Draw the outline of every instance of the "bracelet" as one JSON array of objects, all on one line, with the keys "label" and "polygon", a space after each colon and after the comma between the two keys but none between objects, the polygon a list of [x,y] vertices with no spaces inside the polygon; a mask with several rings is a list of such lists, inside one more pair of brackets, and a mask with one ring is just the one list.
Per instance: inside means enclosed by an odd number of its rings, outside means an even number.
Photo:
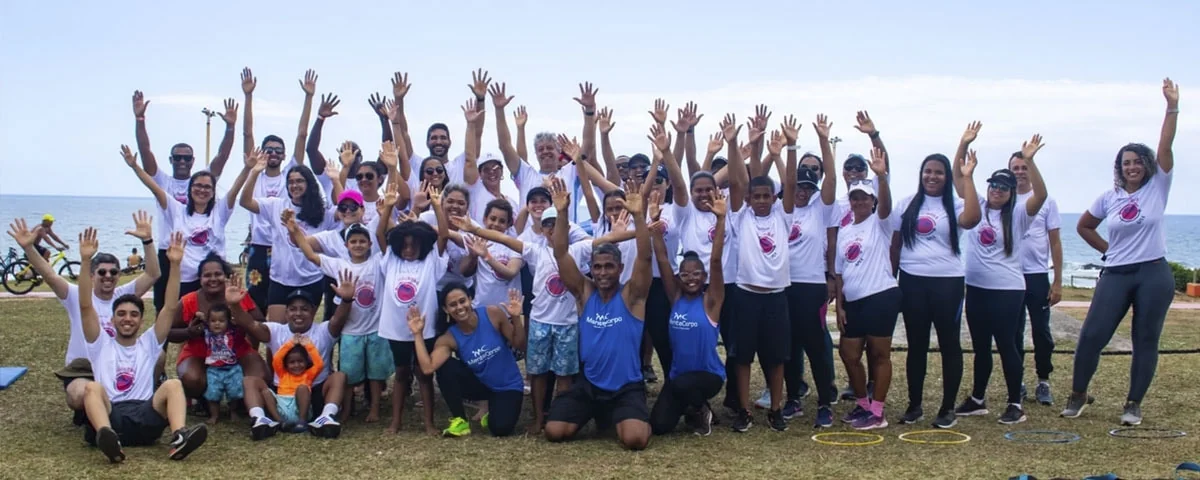
[{"label": "bracelet", "polygon": [[351,303],[354,301],[354,297],[346,298],[342,297],[341,300],[342,303],[346,303],[350,302]]},{"label": "bracelet", "polygon": [[1169,114],[1174,113],[1179,113],[1180,111],[1178,107],[1174,107],[1176,108],[1168,108],[1165,112]]},{"label": "bracelet", "polygon": [[147,239],[149,240],[144,240],[143,239],[142,244],[146,246],[150,245],[155,242],[154,241],[153,239]]},{"label": "bracelet", "polygon": [[141,117],[135,117],[136,121],[145,121],[145,117],[143,116],[139,116]]},{"label": "bracelet", "polygon": [[592,116],[596,113],[595,112],[594,110],[590,111],[584,110],[584,112],[583,112],[585,116]]},{"label": "bracelet", "polygon": [[876,131],[871,134],[869,134],[869,138],[874,139],[879,137],[880,136],[880,132],[878,131]]},{"label": "bracelet", "polygon": [[796,151],[800,150],[801,146],[797,144],[798,145],[790,145],[785,148],[789,151]]},{"label": "bracelet", "polygon": [[487,97],[481,96],[477,96],[476,98],[477,102],[485,102],[486,98]]},{"label": "bracelet", "polygon": [[694,134],[694,127],[690,127],[686,130],[686,134]]}]

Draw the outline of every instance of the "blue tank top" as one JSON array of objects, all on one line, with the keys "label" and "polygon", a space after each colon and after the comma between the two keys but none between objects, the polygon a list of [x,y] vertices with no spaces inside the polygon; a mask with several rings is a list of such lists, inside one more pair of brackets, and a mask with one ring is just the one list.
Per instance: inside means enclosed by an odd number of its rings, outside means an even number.
[{"label": "blue tank top", "polygon": [[584,306],[579,322],[580,352],[585,378],[596,387],[606,391],[616,391],[626,384],[643,380],[640,365],[640,345],[643,332],[643,321],[634,317],[624,304],[620,285],[618,291],[607,303],[602,301],[598,292],[593,292]]},{"label": "blue tank top", "polygon": [[524,384],[522,376],[510,348],[502,334],[496,330],[490,321],[485,307],[475,308],[479,323],[472,334],[465,334],[454,324],[448,329],[457,343],[458,356],[476,376],[482,384],[494,392],[503,391],[522,391]]},{"label": "blue tank top", "polygon": [[680,374],[697,371],[711,372],[725,379],[725,369],[716,351],[718,334],[718,327],[711,323],[704,308],[703,296],[688,299],[682,296],[674,303],[669,320],[669,337],[672,355],[672,363],[668,378],[674,379]]}]

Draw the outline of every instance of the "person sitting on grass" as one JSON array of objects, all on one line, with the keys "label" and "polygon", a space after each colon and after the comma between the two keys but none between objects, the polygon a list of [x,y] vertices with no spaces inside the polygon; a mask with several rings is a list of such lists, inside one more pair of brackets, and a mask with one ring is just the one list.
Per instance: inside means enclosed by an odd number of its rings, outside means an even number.
[{"label": "person sitting on grass", "polygon": [[[158,312],[153,328],[138,336],[145,307],[139,296],[123,295],[112,302],[114,337],[104,334],[91,295],[81,295],[78,300],[84,337],[95,380],[85,384],[83,402],[88,422],[85,439],[90,445],[97,446],[112,463],[122,462],[126,457],[121,445],[141,446],[155,444],[168,424],[172,430],[169,453],[171,460],[183,460],[207,439],[207,427],[202,424],[186,428],[186,400],[181,383],[176,379],[166,380],[158,389],[154,389],[154,371],[179,303],[179,266],[183,256],[183,235],[177,232],[172,235],[167,254],[171,267],[163,312]],[[91,268],[92,258],[98,251],[97,231],[89,226],[79,238],[82,267],[85,271]],[[91,291],[91,276],[81,276],[79,287],[85,291]]]},{"label": "person sitting on grass", "polygon": [[205,316],[207,326],[204,337],[209,351],[205,358],[207,386],[204,396],[208,402],[209,418],[206,423],[211,425],[217,423],[220,415],[220,406],[222,398],[227,398],[231,404],[230,413],[231,420],[237,420],[236,408],[232,408],[234,403],[240,401],[243,396],[243,371],[236,354],[236,347],[239,340],[243,341],[241,332],[231,328],[231,313],[229,307],[223,304],[214,304]]},{"label": "person sitting on grass", "polygon": [[137,248],[132,248],[131,253],[127,258],[127,268],[121,273],[132,273],[140,270],[144,270],[144,259],[138,252]]},{"label": "person sitting on grass", "polygon": [[285,342],[279,350],[275,351],[272,364],[275,373],[279,379],[277,391],[272,391],[264,385],[260,386],[259,393],[262,397],[269,417],[283,423],[283,430],[293,433],[302,433],[308,429],[306,420],[311,412],[311,404],[313,380],[323,371],[324,363],[318,350],[308,338],[297,333],[293,338]]}]

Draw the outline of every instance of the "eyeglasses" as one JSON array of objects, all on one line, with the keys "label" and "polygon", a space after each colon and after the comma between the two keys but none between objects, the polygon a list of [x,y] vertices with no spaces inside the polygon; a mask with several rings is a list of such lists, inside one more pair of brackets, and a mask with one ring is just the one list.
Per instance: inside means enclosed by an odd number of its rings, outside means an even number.
[{"label": "eyeglasses", "polygon": [[194,155],[171,155],[170,159],[174,162],[194,162]]},{"label": "eyeglasses", "polygon": [[358,181],[371,181],[375,180],[376,176],[374,173],[368,173],[362,173],[356,174],[355,179]]},{"label": "eyeglasses", "polygon": [[120,270],[116,268],[112,268],[110,269],[100,269],[96,270],[95,274],[101,277],[114,277],[119,276]]},{"label": "eyeglasses", "polygon": [[845,171],[856,172],[865,172],[867,168],[865,165],[855,164],[851,165],[847,165],[843,167]]},{"label": "eyeglasses", "polygon": [[192,187],[193,188],[198,190],[207,191],[213,190],[213,185],[209,184],[193,184]]},{"label": "eyeglasses", "polygon": [[822,169],[818,166],[812,165],[800,165],[799,168],[819,173]]},{"label": "eyeglasses", "polygon": [[357,211],[361,208],[358,204],[354,203],[348,203],[344,204],[339,204],[337,208],[338,211],[344,213],[352,213]]},{"label": "eyeglasses", "polygon": [[282,147],[263,147],[262,150],[265,153],[270,154],[274,153],[275,154],[281,154],[285,153],[285,149]]},{"label": "eyeglasses", "polygon": [[1007,185],[996,182],[989,182],[989,188],[995,189],[1001,192],[1008,192],[1012,188]]},{"label": "eyeglasses", "polygon": [[425,175],[444,174],[446,170],[442,167],[432,167],[424,169]]}]

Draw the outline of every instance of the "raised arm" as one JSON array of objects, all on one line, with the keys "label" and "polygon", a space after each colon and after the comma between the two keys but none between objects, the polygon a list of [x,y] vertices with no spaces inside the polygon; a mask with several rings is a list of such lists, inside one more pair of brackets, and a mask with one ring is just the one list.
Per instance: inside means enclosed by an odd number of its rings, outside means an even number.
[{"label": "raised arm", "polygon": [[652,245],[656,262],[660,271],[663,288],[668,300],[672,304],[679,299],[679,280],[674,271],[670,262],[670,256],[675,253],[669,252],[665,243],[666,223],[659,220],[648,225]]},{"label": "raised arm", "polygon": [[[592,222],[597,223],[601,221],[602,209],[599,205],[591,185],[591,181],[594,177],[604,182],[604,178],[599,178],[599,173],[594,171],[589,163],[579,161],[582,154],[581,146],[573,139],[568,139],[566,135],[560,134],[557,140],[561,151],[575,162],[581,190]],[[615,190],[616,186],[608,185]],[[602,190],[607,193],[612,190]]]},{"label": "raised arm", "polygon": [[[380,248],[381,252],[388,253],[387,234],[390,228],[394,209],[399,197],[395,182],[389,182],[385,195],[381,198],[378,212],[379,216],[376,229],[376,241]],[[393,252],[398,255],[400,252]]]},{"label": "raised arm", "polygon": [[[836,168],[836,160],[832,151],[832,145],[830,141],[830,132],[832,125],[824,114],[818,114],[813,126],[817,134],[821,152],[822,170],[821,200],[824,205],[833,205],[836,200],[837,181]],[[786,136],[789,132],[791,126],[786,121],[783,127]],[[795,126],[796,130],[797,135],[799,127]],[[828,271],[832,271],[830,266]]]},{"label": "raised arm", "polygon": [[320,174],[325,172],[326,160],[320,150],[320,145],[322,137],[323,126],[326,119],[339,114],[335,109],[340,102],[337,96],[332,94],[327,94],[321,96],[321,102],[318,108],[318,117],[312,126],[311,133],[305,146],[305,152],[309,157],[314,174]]},{"label": "raised arm", "polygon": [[146,110],[150,101],[144,99],[144,94],[140,91],[134,91],[132,99],[132,106],[135,119],[135,134],[138,150],[142,158],[143,166],[144,170],[152,177],[157,174],[158,168],[155,156],[152,151],[148,135],[145,116]]},{"label": "raised arm", "polygon": [[243,148],[244,154],[250,154],[255,147],[255,143],[253,131],[252,95],[257,83],[257,79],[252,73],[249,67],[245,67],[241,74],[241,86],[244,93],[243,134]]},{"label": "raised arm", "polygon": [[434,186],[429,186],[429,196],[431,205],[438,223],[437,231],[438,235],[436,246],[438,255],[445,254],[450,233],[449,228],[449,222],[446,216],[441,200],[441,196],[442,192]]},{"label": "raised arm", "polygon": [[[596,159],[595,150],[596,110],[597,106],[596,97],[598,90],[589,81],[579,85],[580,89],[580,96],[573,99],[579,103],[584,117],[583,138],[581,146],[582,162],[580,158],[575,158],[575,164],[588,163],[598,171],[602,168],[600,164]],[[593,178],[603,178],[598,175]]]},{"label": "raised arm", "polygon": [[233,98],[227,98],[224,103],[224,112],[221,117],[225,123],[226,127],[219,146],[217,154],[211,161],[209,168],[210,173],[216,177],[220,177],[232,152],[234,142],[235,128],[237,120],[238,106],[236,102]]},{"label": "raised arm", "polygon": [[292,210],[288,209],[282,213],[282,219],[287,229],[290,238],[293,243],[298,246],[307,260],[320,268],[322,263],[320,257],[314,250],[310,243],[313,239],[305,235],[303,231],[295,222],[295,215]]},{"label": "raised arm", "polygon": [[523,314],[524,299],[519,289],[509,289],[507,302],[501,306],[489,306],[488,311],[489,315],[493,320],[494,325],[499,324],[499,330],[513,349],[525,350],[527,346],[527,331]]},{"label": "raised arm", "polygon": [[611,183],[615,184],[620,182],[620,177],[619,170],[616,164],[616,158],[611,144],[610,133],[615,126],[615,121],[612,120],[613,111],[607,107],[599,109],[596,119],[600,134],[601,152],[604,162],[606,179]]},{"label": "raised arm", "polygon": [[335,312],[334,316],[330,318],[330,322],[328,327],[330,335],[336,338],[340,336],[346,323],[349,318],[349,314],[353,307],[355,294],[359,281],[349,269],[345,269],[339,272],[338,282],[333,291],[341,300],[340,304]]},{"label": "raised arm", "polygon": [[[393,100],[384,98],[375,92],[368,100],[369,105],[376,114],[381,126],[381,142],[395,141],[395,133],[390,123],[390,111],[394,102]],[[393,78],[393,84],[397,79]]]},{"label": "raised arm", "polygon": [[308,125],[310,121],[312,105],[318,76],[312,69],[306,71],[304,79],[299,81],[301,87],[305,94],[305,97],[296,137],[295,144],[294,153],[296,164],[303,164],[304,156],[304,149],[299,147],[306,144],[308,129]]},{"label": "raised arm", "polygon": [[[977,121],[972,121],[966,128],[961,138],[955,153],[952,166],[953,174],[953,185],[959,197],[965,199],[965,188],[962,169],[968,153],[970,145],[976,138],[982,126],[981,122]],[[972,228],[964,226],[963,228]]]},{"label": "raised arm", "polygon": [[703,116],[702,114],[697,115],[698,107],[694,102],[689,101],[684,108],[678,110],[678,121],[672,123],[678,134],[677,145],[683,145],[683,155],[673,152],[677,164],[679,158],[685,157],[689,167],[689,172],[693,173],[700,168],[696,158],[696,154],[695,127]]},{"label": "raised arm", "polygon": [[[435,342],[432,353],[426,350],[423,340],[414,342],[415,351],[417,360],[423,374],[432,375],[449,359],[451,354],[457,347],[451,335],[447,333],[440,336]],[[407,318],[407,323],[410,331],[415,339],[422,338],[425,324],[424,316],[415,305],[409,307]],[[490,321],[486,318],[482,318],[478,321]]]},{"label": "raised arm", "polygon": [[890,161],[887,160],[887,152],[878,130],[875,126],[867,111],[858,111],[856,115],[857,122],[856,129],[865,134],[870,138],[873,148],[878,149],[885,154],[885,162],[887,162],[888,171],[890,172]]},{"label": "raised arm", "polygon": [[557,217],[551,240],[554,255],[558,266],[560,280],[575,298],[577,303],[583,301],[588,280],[581,274],[574,258],[570,255],[568,245],[569,222],[567,221],[570,204],[569,190],[561,178],[551,177],[550,189],[552,194],[553,206],[557,211]]},{"label": "raised arm", "polygon": [[719,319],[725,296],[723,262],[725,237],[728,210],[726,198],[722,194],[720,190],[714,190],[712,200],[711,211],[717,217],[714,230],[712,250],[710,261],[708,280],[709,284],[707,288],[705,299],[705,310],[711,319]]},{"label": "raised arm", "polygon": [[[795,191],[797,187],[797,171],[797,156],[794,148],[789,150],[788,157],[784,170],[781,174],[783,178],[781,183],[783,184],[782,191],[783,196],[782,201],[782,206],[785,213],[790,214],[793,212],[795,205]],[[774,157],[778,158],[778,154]]]},{"label": "raised arm", "polygon": [[477,127],[478,122],[484,117],[484,113],[477,108],[477,102],[473,99],[469,99],[462,108],[466,120],[467,126],[465,133],[465,161],[463,173],[464,177],[464,182],[468,185],[475,185],[479,178],[479,173],[477,163],[478,158],[479,142],[476,135]]},{"label": "raised arm", "polygon": [[[751,153],[749,156],[743,155],[743,161],[749,159],[752,164],[761,160],[764,147],[764,143],[766,139],[765,135],[771,113],[766,105],[761,104],[756,106],[755,115],[747,122],[748,130],[748,139],[747,143],[751,149]],[[756,170],[751,170],[751,175],[763,175],[767,174],[768,170]]]},{"label": "raised arm", "polygon": [[890,216],[892,205],[889,185],[887,155],[884,151],[878,148],[873,148],[871,154],[871,161],[870,168],[876,175],[876,188],[877,202],[876,213],[879,219],[886,219]]},{"label": "raised arm", "polygon": [[650,238],[645,215],[645,193],[638,191],[629,191],[624,206],[631,216],[635,227],[637,249],[635,256],[632,275],[624,287],[625,300],[635,315],[639,309],[644,316],[644,305],[649,292],[652,276],[652,252]]},{"label": "raised arm", "polygon": [[966,160],[962,162],[958,169],[962,179],[962,190],[960,194],[964,201],[964,209],[958,218],[958,224],[960,228],[967,229],[974,228],[981,220],[981,207],[973,178],[973,174],[978,164],[977,156],[975,150],[970,150]]},{"label": "raised arm", "polygon": [[526,126],[528,119],[528,115],[525,106],[522,105],[517,107],[514,113],[514,120],[517,130],[516,143],[516,147],[517,156],[522,159],[527,158],[528,153],[526,137]]},{"label": "raised arm", "polygon": [[246,331],[249,336],[257,341],[265,343],[271,340],[270,329],[262,321],[256,321],[254,317],[243,309],[241,304],[247,293],[244,279],[241,274],[235,274],[226,281],[225,300],[231,311],[231,317],[234,324]]},{"label": "raised arm", "polygon": [[407,73],[395,72],[391,81],[393,88],[393,104],[396,111],[395,115],[389,114],[392,125],[393,136],[392,140],[402,147],[399,151],[405,159],[410,159],[413,154],[413,149],[404,107],[404,100],[412,84],[408,81]]},{"label": "raised arm", "polygon": [[138,178],[150,191],[155,198],[157,204],[161,209],[165,209],[169,208],[168,201],[172,201],[161,187],[157,185],[152,176],[137,163],[137,154],[133,153],[127,145],[121,145],[121,153],[125,162],[134,172]]},{"label": "raised arm", "polygon": [[730,206],[733,212],[740,211],[745,199],[745,194],[749,179],[746,167],[741,156],[737,138],[741,128],[736,123],[736,118],[734,114],[727,114],[721,126],[722,132],[727,144],[728,152],[728,164],[725,169],[728,173],[730,197]]},{"label": "raised arm", "polygon": [[[27,227],[26,220],[16,217],[10,225],[8,233],[18,244],[22,249],[31,266],[46,283],[60,300],[65,300],[68,296],[70,284],[56,273],[51,266],[37,251],[34,247],[37,241],[37,235]],[[85,269],[80,276],[81,280],[90,270]]]},{"label": "raised arm", "polygon": [[515,96],[506,96],[506,84],[493,85],[491,92],[495,108],[497,137],[498,145],[506,166],[511,174],[515,176],[519,170],[522,162],[526,160],[524,156],[520,155],[513,146],[504,108]]},{"label": "raised arm", "polygon": [[[92,265],[92,259],[98,250],[97,232],[93,227],[87,227],[79,237],[79,244],[81,259],[81,273],[78,285],[79,290],[78,301],[84,338],[87,344],[94,343],[102,332],[97,312],[94,307],[92,300],[93,283],[91,274],[86,273],[91,271]],[[35,255],[40,259],[41,255]]]},{"label": "raised arm", "polygon": [[132,215],[135,225],[134,230],[128,230],[124,233],[141,241],[144,254],[145,270],[134,280],[135,294],[141,296],[150,290],[161,276],[161,269],[156,252],[153,251],[154,247],[152,228],[153,218],[146,212],[140,210]]},{"label": "raised arm", "polygon": [[487,71],[479,69],[472,74],[472,83],[467,86],[474,96],[474,110],[479,114],[468,121],[468,128],[473,134],[473,141],[468,141],[466,145],[467,152],[472,150],[477,159],[481,154],[481,150],[483,131],[486,121],[486,99],[490,85],[492,81]]},{"label": "raised arm", "polygon": [[706,156],[702,164],[698,169],[689,164],[689,176],[694,174],[700,170],[711,172],[713,162],[716,155],[721,149],[725,147],[725,142],[722,132],[718,131],[710,136],[706,150]]},{"label": "raised arm", "polygon": [[1047,190],[1039,169],[1034,160],[1034,156],[1044,145],[1040,134],[1036,134],[1028,141],[1023,143],[1022,148],[1022,154],[1027,166],[1029,179],[1032,186],[1032,196],[1026,200],[1026,212],[1029,217],[1035,217],[1047,199]]},{"label": "raised arm", "polygon": [[1164,172],[1171,173],[1174,163],[1172,146],[1176,134],[1179,109],[1179,92],[1178,85],[1168,78],[1164,78],[1162,88],[1167,104],[1167,108],[1160,136],[1158,147],[1158,165]]},{"label": "raised arm", "polygon": [[248,175],[245,185],[240,194],[240,205],[252,213],[256,214],[260,213],[260,204],[254,196],[254,192],[259,175],[267,168],[267,160],[265,156],[259,154],[254,165]]},{"label": "raised arm", "polygon": [[[158,343],[165,343],[179,308],[180,292],[180,264],[184,255],[183,236],[182,232],[172,232],[169,245],[166,254],[170,264],[170,271],[165,292],[163,309],[155,315],[154,330]],[[79,295],[83,297],[92,295]]]}]

